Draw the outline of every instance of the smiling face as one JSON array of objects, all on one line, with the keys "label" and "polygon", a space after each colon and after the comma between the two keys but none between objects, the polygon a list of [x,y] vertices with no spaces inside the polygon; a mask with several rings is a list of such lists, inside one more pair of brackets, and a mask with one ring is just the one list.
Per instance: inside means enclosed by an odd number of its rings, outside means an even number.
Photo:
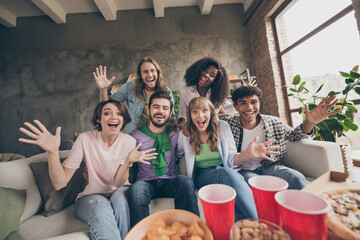
[{"label": "smiling face", "polygon": [[204,104],[204,106],[191,109],[190,113],[191,115],[191,120],[199,132],[205,132],[207,129],[209,125],[211,118],[211,112],[209,106],[206,104]]},{"label": "smiling face", "polygon": [[163,127],[169,120],[172,114],[171,109],[171,104],[169,100],[164,98],[154,98],[149,109],[149,115],[151,123],[156,127],[159,128]]},{"label": "smiling face", "polygon": [[119,108],[114,104],[112,103],[108,103],[102,108],[101,113],[101,119],[96,121],[101,124],[101,131],[108,134],[113,135],[118,134],[120,131],[123,125],[124,119],[120,112]]},{"label": "smiling face", "polygon": [[158,75],[156,67],[150,62],[144,62],[141,66],[140,70],[141,76],[141,78],[145,85],[145,88],[152,91],[155,90],[156,84],[158,79]]},{"label": "smiling face", "polygon": [[238,99],[237,104],[234,104],[235,109],[239,112],[242,126],[246,128],[246,129],[250,129],[254,128],[257,124],[257,116],[259,112],[260,108],[260,102],[258,96],[254,95],[246,97],[245,97]]},{"label": "smiling face", "polygon": [[207,88],[211,86],[211,85],[215,80],[218,73],[218,71],[215,67],[211,65],[212,66],[208,66],[200,75],[199,81],[198,84],[199,87]]}]

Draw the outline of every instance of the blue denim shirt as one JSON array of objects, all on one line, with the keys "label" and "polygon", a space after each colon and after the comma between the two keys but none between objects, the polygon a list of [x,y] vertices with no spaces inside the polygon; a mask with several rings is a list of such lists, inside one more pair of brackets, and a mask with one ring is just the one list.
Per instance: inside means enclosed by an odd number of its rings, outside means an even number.
[{"label": "blue denim shirt", "polygon": [[[120,87],[114,94],[110,96],[111,99],[123,102],[125,101],[128,107],[129,113],[132,121],[127,125],[126,129],[126,133],[130,133],[131,132],[137,128],[137,125],[140,118],[146,102],[146,95],[144,89],[141,93],[143,97],[143,99],[142,100],[137,97],[134,92],[135,84],[137,83],[134,81],[130,81],[132,82],[127,82]],[[167,87],[167,91],[171,98],[172,102],[174,102],[171,90]],[[174,111],[173,109],[173,114],[172,118],[176,117],[175,116]]]}]

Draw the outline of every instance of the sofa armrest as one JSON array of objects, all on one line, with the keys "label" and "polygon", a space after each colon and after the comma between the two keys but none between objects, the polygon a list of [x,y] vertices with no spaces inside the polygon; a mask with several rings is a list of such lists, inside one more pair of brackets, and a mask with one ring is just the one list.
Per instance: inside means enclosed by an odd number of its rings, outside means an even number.
[{"label": "sofa armrest", "polygon": [[323,174],[328,171],[337,171],[344,172],[344,168],[339,144],[332,142],[321,141],[317,141],[307,139],[299,141],[287,143],[287,152],[282,160],[285,165],[291,168],[295,169],[299,171],[307,177],[313,178],[317,178]]}]

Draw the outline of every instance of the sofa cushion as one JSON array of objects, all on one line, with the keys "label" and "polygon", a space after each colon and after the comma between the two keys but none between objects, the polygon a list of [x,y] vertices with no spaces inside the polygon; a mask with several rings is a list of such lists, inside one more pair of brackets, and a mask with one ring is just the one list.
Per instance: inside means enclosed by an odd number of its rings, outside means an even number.
[{"label": "sofa cushion", "polygon": [[24,222],[20,224],[20,233],[24,238],[26,240],[34,240],[47,239],[53,237],[71,233],[81,231],[87,231],[88,229],[87,223],[80,220],[75,216],[74,211],[74,203],[66,208],[51,216],[46,217],[42,214],[38,214],[30,218]]},{"label": "sofa cushion", "polygon": [[20,218],[23,212],[25,206],[26,192],[25,190],[18,190],[7,188],[0,188],[0,229],[0,239],[22,239],[18,232],[19,230]]},{"label": "sofa cushion", "polygon": [[[20,224],[26,220],[38,212],[41,206],[41,197],[34,178],[33,174],[29,165],[30,162],[42,162],[47,161],[46,154],[42,153],[28,158],[6,162],[0,162],[0,187],[12,188],[13,189],[26,190],[26,199],[25,208],[23,213],[20,219]],[[61,158],[68,156],[70,151],[59,151]]]},{"label": "sofa cushion", "polygon": [[[82,175],[85,166],[84,161],[80,166],[75,172],[66,187],[57,191],[53,187],[50,179],[48,167],[48,162],[38,162],[34,163],[29,163],[32,170],[44,204],[44,212],[43,212],[45,216],[50,216],[54,214],[73,203],[76,199],[77,195],[83,190],[86,184],[85,180]],[[64,157],[61,162],[65,160]]]}]

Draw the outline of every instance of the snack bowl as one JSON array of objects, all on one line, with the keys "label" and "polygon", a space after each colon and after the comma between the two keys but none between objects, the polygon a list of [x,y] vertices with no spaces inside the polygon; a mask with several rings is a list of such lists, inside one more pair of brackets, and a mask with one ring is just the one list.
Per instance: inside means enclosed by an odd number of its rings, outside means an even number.
[{"label": "snack bowl", "polygon": [[[235,223],[231,229],[230,234],[230,240],[239,240],[254,239],[255,237],[259,237],[259,239],[271,239],[287,240],[291,240],[290,236],[279,226],[271,222],[265,220],[249,219],[244,219]],[[264,236],[262,238],[258,235]]]},{"label": "snack bowl", "polygon": [[162,219],[166,224],[168,226],[169,226],[176,222],[180,222],[188,226],[189,226],[197,222],[198,224],[204,232],[203,240],[213,240],[213,237],[211,231],[202,219],[196,215],[188,211],[175,209],[166,210],[155,213],[150,215],[139,222],[129,231],[124,240],[141,240],[158,219]]}]

